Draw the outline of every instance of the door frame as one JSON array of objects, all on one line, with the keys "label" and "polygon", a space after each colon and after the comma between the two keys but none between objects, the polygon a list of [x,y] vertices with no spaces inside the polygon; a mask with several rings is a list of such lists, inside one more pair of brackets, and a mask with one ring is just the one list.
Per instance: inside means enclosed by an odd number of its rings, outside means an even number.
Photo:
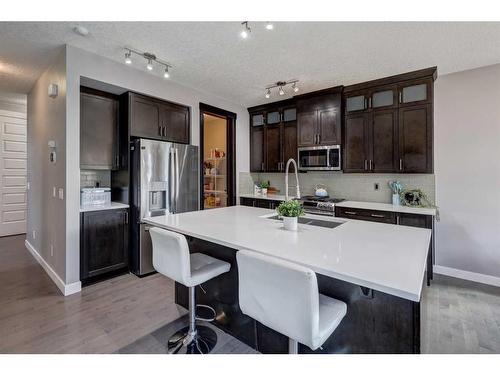
[{"label": "door frame", "polygon": [[235,113],[200,102],[199,106],[200,118],[200,136],[199,140],[200,156],[200,209],[204,209],[203,199],[204,200],[203,190],[204,182],[203,170],[204,150],[204,114],[226,119],[227,123],[226,136],[227,148],[226,152],[227,168],[227,206],[232,206],[236,205],[236,121],[237,115]]}]

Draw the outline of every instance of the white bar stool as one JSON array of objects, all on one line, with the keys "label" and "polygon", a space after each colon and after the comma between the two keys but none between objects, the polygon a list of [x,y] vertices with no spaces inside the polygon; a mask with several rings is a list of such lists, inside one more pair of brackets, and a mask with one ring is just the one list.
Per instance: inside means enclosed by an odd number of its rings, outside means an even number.
[{"label": "white bar stool", "polygon": [[153,265],[156,271],[189,288],[189,326],[183,328],[170,337],[168,344],[168,353],[173,354],[182,353],[203,354],[210,353],[217,341],[216,333],[209,327],[196,325],[196,312],[195,287],[230,270],[230,264],[220,260],[201,253],[190,254],[186,239],[183,235],[170,231],[154,227],[150,231],[153,248]]},{"label": "white bar stool", "polygon": [[314,350],[320,347],[330,336],[338,326],[347,312],[347,306],[344,302],[319,294],[316,274],[308,268],[270,256],[242,250],[236,253],[238,266],[239,280],[239,304],[242,312],[270,328],[289,337],[289,354],[298,354],[298,341]]}]

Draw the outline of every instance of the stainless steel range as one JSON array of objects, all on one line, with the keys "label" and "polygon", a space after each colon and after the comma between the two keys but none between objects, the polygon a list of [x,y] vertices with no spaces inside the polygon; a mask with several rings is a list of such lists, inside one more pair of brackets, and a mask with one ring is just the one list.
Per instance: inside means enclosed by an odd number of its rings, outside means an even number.
[{"label": "stainless steel range", "polygon": [[344,199],[325,197],[305,196],[299,199],[306,213],[324,215],[331,216],[335,216],[335,204],[344,201]]}]

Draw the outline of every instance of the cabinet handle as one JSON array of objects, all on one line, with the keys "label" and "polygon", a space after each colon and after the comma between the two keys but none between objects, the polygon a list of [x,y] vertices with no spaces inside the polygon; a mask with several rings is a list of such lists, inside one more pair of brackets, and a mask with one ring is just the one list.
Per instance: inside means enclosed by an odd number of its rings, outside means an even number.
[{"label": "cabinet handle", "polygon": [[261,165],[261,171],[264,171],[264,162],[262,162]]},{"label": "cabinet handle", "polygon": [[403,170],[403,161],[400,157],[399,162],[399,170]]},{"label": "cabinet handle", "polygon": [[368,108],[372,108],[372,99],[373,98],[369,97],[368,102]]},{"label": "cabinet handle", "polygon": [[373,170],[373,162],[370,158],[370,171]]},{"label": "cabinet handle", "polygon": [[399,95],[399,103],[402,103],[402,93],[400,90]]},{"label": "cabinet handle", "polygon": [[129,222],[129,218],[128,211],[125,211],[125,224],[128,224]]},{"label": "cabinet handle", "polygon": [[365,96],[364,101],[364,109],[367,109],[367,100]]},{"label": "cabinet handle", "polygon": [[380,214],[372,214],[369,216],[376,218],[385,218],[385,216]]},{"label": "cabinet handle", "polygon": [[397,215],[396,220],[396,224],[399,225],[400,225],[400,217],[401,216]]},{"label": "cabinet handle", "polygon": [[357,215],[357,213],[352,211],[344,211],[345,214],[352,215]]},{"label": "cabinet handle", "polygon": [[318,144],[322,143],[321,142],[321,134],[318,134]]},{"label": "cabinet handle", "polygon": [[163,128],[163,136],[166,137],[166,125],[164,125]]},{"label": "cabinet handle", "polygon": [[368,167],[367,166],[368,161],[366,158],[364,161],[364,170],[367,170]]}]

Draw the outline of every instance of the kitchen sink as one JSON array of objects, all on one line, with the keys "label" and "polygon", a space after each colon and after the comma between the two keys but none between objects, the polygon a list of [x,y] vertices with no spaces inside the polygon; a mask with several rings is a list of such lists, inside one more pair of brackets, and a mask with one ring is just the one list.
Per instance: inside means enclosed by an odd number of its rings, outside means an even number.
[{"label": "kitchen sink", "polygon": [[[339,222],[323,220],[300,217],[298,219],[298,223],[302,224],[315,226],[327,228],[334,228],[342,224],[343,224],[343,222]],[[282,221],[282,217],[278,215],[274,215],[266,218],[270,219]]]}]

